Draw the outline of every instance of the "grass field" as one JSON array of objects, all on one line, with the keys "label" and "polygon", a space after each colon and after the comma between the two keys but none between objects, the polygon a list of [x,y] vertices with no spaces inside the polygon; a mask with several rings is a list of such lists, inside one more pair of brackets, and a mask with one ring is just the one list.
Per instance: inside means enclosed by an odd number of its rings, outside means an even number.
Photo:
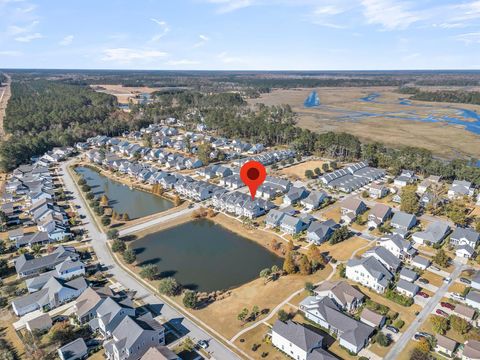
[{"label": "grass field", "polygon": [[130,99],[134,100],[135,96],[139,94],[145,93],[149,94],[160,89],[161,88],[141,87],[125,87],[121,85],[105,84],[96,85],[92,87],[97,91],[102,92],[113,95],[117,98],[118,102],[124,104],[128,104]]},{"label": "grass field", "polygon": [[323,243],[319,246],[319,250],[323,253],[327,253],[334,258],[341,261],[345,261],[351,258],[353,253],[358,249],[361,248],[369,243],[367,240],[357,237],[352,237],[338,244],[332,245],[328,242]]},{"label": "grass field", "polygon": [[[301,89],[275,90],[256,99],[250,100],[250,104],[261,103],[269,105],[289,104],[298,115],[298,125],[316,132],[337,131],[343,131],[356,135],[365,141],[380,141],[387,144],[396,146],[400,145],[419,146],[426,148],[441,156],[451,158],[460,155],[480,157],[480,143],[477,135],[466,130],[460,125],[451,125],[444,122],[435,122],[408,120],[408,118],[426,119],[430,115],[437,117],[458,117],[458,109],[469,109],[480,113],[480,106],[461,104],[437,103],[414,101],[408,106],[399,104],[400,98],[408,98],[408,95],[398,94],[395,87],[374,87],[372,88],[322,88],[316,89],[320,98],[321,106],[317,108],[303,108],[303,102],[313,89]],[[359,101],[360,99],[372,93],[379,93],[380,97],[374,102]]]},{"label": "grass field", "polygon": [[305,282],[317,283],[324,279],[330,274],[332,270],[331,266],[327,265],[325,269],[308,276],[298,275],[291,275],[282,277],[276,281],[265,284],[264,279],[257,279],[233,290],[231,295],[225,299],[219,300],[202,309],[193,311],[193,314],[222,334],[227,338],[231,338],[245,326],[241,321],[237,320],[237,314],[246,306],[250,311],[254,304],[258,306],[260,310],[271,310],[289,296],[293,292],[304,287]]},{"label": "grass field", "polygon": [[443,280],[442,276],[436,274],[429,271],[424,271],[421,277],[427,279],[431,285],[438,287],[442,286]]},{"label": "grass field", "polygon": [[[262,359],[261,354],[264,353],[268,353],[267,359],[272,360],[285,360],[289,358],[282,353],[269,343],[262,341],[264,337],[270,329],[267,325],[262,324],[251,330],[245,334],[234,343],[243,350],[250,356],[255,359]],[[254,344],[261,345],[256,351],[251,350]]]},{"label": "grass field", "polygon": [[322,165],[326,162],[319,160],[313,160],[309,161],[285,168],[279,171],[280,173],[289,177],[289,178],[297,180],[297,179],[304,180],[306,179],[305,174],[305,170],[312,170],[312,171],[316,168],[320,168],[323,174]]}]

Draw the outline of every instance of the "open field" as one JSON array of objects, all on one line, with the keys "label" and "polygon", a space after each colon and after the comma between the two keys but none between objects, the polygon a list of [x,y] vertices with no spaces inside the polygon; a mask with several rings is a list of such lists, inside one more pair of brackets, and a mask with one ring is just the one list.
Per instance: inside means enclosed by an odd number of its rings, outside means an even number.
[{"label": "open field", "polygon": [[424,271],[421,277],[427,279],[431,285],[438,287],[440,287],[443,283],[443,277],[439,275],[429,271]]},{"label": "open field", "polygon": [[[295,291],[304,287],[305,282],[317,283],[325,279],[332,272],[332,267],[328,265],[323,269],[309,276],[299,275],[290,275],[281,277],[276,281],[271,281],[265,284],[264,279],[257,279],[239,287],[231,291],[231,295],[221,300],[219,300],[202,309],[192,311],[192,313],[224,336],[230,338],[240,331],[244,326],[241,321],[237,320],[237,314],[245,307],[250,310],[255,305],[259,306],[260,311],[265,310],[269,311],[273,309]],[[249,326],[248,322],[245,326]]]},{"label": "open field", "polygon": [[325,162],[321,160],[312,160],[308,161],[296,165],[285,168],[279,171],[281,174],[285,175],[290,178],[296,180],[300,179],[301,180],[306,180],[305,173],[306,170],[313,170],[318,167],[323,173],[322,166]]},{"label": "open field", "polygon": [[147,93],[149,94],[156,91],[160,90],[160,88],[144,87],[125,87],[121,85],[102,84],[100,85],[91,86],[97,91],[102,92],[113,95],[117,98],[118,102],[124,104],[128,104],[130,99],[135,102],[135,97],[140,94]]},{"label": "open field", "polygon": [[369,243],[367,240],[357,237],[352,237],[342,242],[334,245],[332,245],[328,242],[325,242],[319,246],[319,250],[323,253],[328,253],[329,256],[331,256],[337,260],[341,261],[345,261],[351,258],[353,253],[357,250],[363,247]]},{"label": "open field", "polygon": [[[250,100],[250,104],[261,103],[272,105],[289,104],[298,115],[298,125],[316,132],[337,131],[343,131],[356,135],[365,141],[377,141],[396,146],[400,145],[421,146],[428,149],[441,156],[449,158],[460,155],[480,157],[480,143],[478,135],[468,131],[461,125],[448,124],[444,121],[432,122],[427,119],[431,116],[438,118],[448,117],[453,118],[459,118],[458,112],[464,109],[473,110],[480,114],[480,106],[464,104],[439,103],[412,101],[410,105],[402,105],[399,101],[410,96],[396,93],[396,87],[373,87],[371,88],[322,88],[316,89],[320,98],[321,106],[316,108],[303,108],[303,102],[313,89],[301,89],[275,90],[256,99]],[[378,98],[372,101],[365,101],[359,100],[373,93],[381,94]],[[469,122],[473,120],[460,117],[461,120]]]}]

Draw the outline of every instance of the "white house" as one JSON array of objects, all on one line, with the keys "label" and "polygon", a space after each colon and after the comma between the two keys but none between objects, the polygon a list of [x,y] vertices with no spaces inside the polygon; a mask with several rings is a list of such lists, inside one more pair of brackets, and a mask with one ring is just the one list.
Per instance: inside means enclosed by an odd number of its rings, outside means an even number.
[{"label": "white house", "polygon": [[454,180],[449,190],[448,191],[448,198],[451,199],[460,198],[464,196],[473,196],[474,192],[474,188],[472,186],[471,182],[460,180]]},{"label": "white house", "polygon": [[380,261],[373,257],[365,257],[367,258],[358,259],[354,258],[349,260],[346,267],[346,277],[363,285],[370,288],[379,293],[384,293],[393,276],[382,264]]}]

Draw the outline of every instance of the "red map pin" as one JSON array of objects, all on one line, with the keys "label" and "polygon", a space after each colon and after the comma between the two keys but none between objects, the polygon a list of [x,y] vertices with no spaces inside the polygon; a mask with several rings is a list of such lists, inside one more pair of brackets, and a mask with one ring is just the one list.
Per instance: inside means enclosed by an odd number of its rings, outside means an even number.
[{"label": "red map pin", "polygon": [[249,189],[251,194],[252,200],[254,199],[257,190],[260,185],[265,181],[266,177],[266,170],[264,166],[260,162],[254,161],[248,161],[241,167],[240,171],[240,175],[241,179]]}]

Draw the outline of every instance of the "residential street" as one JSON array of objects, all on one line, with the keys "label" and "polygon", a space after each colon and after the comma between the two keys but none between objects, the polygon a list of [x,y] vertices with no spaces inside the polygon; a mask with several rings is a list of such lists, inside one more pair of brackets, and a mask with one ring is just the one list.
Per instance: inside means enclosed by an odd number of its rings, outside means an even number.
[{"label": "residential street", "polygon": [[[415,320],[406,331],[405,331],[397,342],[395,342],[390,351],[384,358],[384,360],[393,360],[397,358],[404,349],[409,341],[410,341],[431,312],[432,312],[440,301],[442,297],[446,294],[448,289],[452,282],[448,283],[443,283],[442,285],[434,295],[429,300],[424,307],[417,316]],[[455,262],[455,268],[450,276],[453,282],[456,280],[465,266],[461,263]]]},{"label": "residential street", "polygon": [[[115,279],[125,287],[136,292],[136,297],[149,305],[153,309],[163,318],[176,328],[191,338],[197,340],[207,340],[209,344],[208,350],[215,359],[240,359],[237,355],[210,334],[215,331],[210,328],[208,332],[193,322],[179,311],[168,304],[156,296],[135,278],[116,264],[106,244],[106,235],[98,230],[90,213],[87,209],[83,197],[81,197],[72,177],[66,169],[72,161],[69,161],[61,164],[62,173],[61,173],[66,189],[72,192],[74,197],[77,199],[76,203],[81,206],[78,210],[79,214],[85,216],[86,221],[84,225],[89,234],[93,248],[100,263],[104,265]],[[223,339],[226,343],[229,340]],[[217,338],[221,336],[217,334]]]}]

